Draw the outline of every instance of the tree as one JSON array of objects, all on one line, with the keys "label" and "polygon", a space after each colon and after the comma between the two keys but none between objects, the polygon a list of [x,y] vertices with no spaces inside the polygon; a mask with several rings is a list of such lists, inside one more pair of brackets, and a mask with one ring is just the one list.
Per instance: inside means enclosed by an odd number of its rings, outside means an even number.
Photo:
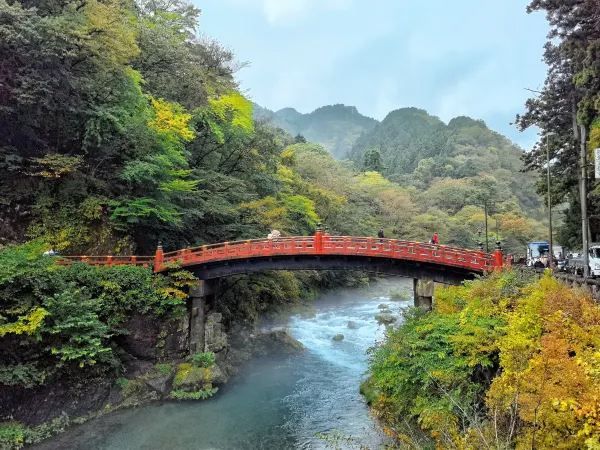
[{"label": "tree", "polygon": [[[591,139],[590,144],[594,143],[599,112],[600,72],[598,53],[600,49],[600,32],[596,25],[600,19],[600,6],[597,1],[587,0],[565,2],[558,0],[533,0],[528,7],[528,12],[537,11],[546,11],[551,28],[545,50],[544,58],[548,66],[548,75],[543,89],[537,96],[527,101],[525,114],[517,117],[517,123],[522,130],[535,125],[542,129],[542,134],[554,133],[551,139],[551,157],[557,161],[552,166],[552,178],[556,180],[555,193],[552,198],[553,203],[560,203],[564,201],[574,204],[577,196],[578,158],[581,138],[579,125],[592,132],[587,133]],[[546,159],[546,143],[544,138],[524,158],[528,169],[537,170],[544,166]],[[592,215],[597,214],[600,209],[600,202],[598,198],[592,198],[589,208]],[[577,236],[577,230],[568,224],[569,230],[561,233],[572,236]]]},{"label": "tree", "polygon": [[374,148],[371,148],[365,152],[363,159],[363,164],[362,166],[364,171],[383,172],[384,168],[381,160],[381,156],[380,151]]}]

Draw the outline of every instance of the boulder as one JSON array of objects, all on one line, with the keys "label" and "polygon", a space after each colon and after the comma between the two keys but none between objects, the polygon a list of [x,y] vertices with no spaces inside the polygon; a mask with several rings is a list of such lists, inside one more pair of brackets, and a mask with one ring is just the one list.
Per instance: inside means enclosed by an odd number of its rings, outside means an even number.
[{"label": "boulder", "polygon": [[255,353],[264,355],[273,353],[286,354],[293,354],[304,350],[303,344],[291,336],[284,330],[277,330],[262,334],[256,337],[255,342]]},{"label": "boulder", "polygon": [[337,342],[344,340],[344,335],[340,333],[333,336],[332,340],[335,341],[339,341]]},{"label": "boulder", "polygon": [[221,313],[213,313],[208,314],[205,325],[205,351],[209,351],[217,353],[225,349],[228,345],[227,335],[223,332],[222,317]]},{"label": "boulder", "polygon": [[347,326],[350,329],[358,329],[359,327],[359,326],[356,322],[352,321],[348,321]]},{"label": "boulder", "polygon": [[385,312],[376,315],[375,318],[379,324],[389,325],[397,321],[397,318],[393,315],[389,313]]},{"label": "boulder", "polygon": [[145,383],[152,389],[162,395],[167,395],[170,391],[173,378],[172,373],[167,375],[158,375],[154,377],[145,379]]}]

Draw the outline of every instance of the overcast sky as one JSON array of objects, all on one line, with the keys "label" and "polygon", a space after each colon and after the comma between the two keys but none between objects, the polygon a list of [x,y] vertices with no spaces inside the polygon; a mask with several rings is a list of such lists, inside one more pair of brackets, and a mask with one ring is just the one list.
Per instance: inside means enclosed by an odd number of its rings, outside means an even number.
[{"label": "overcast sky", "polygon": [[446,121],[460,114],[485,120],[490,127],[506,135],[528,150],[535,139],[535,131],[521,134],[511,124],[516,114],[523,111],[524,100],[531,94],[525,88],[538,89],[543,85],[546,69],[541,59],[548,26],[542,14],[526,14],[527,0],[316,0],[193,0],[202,10],[200,32],[216,39],[235,52],[237,60],[251,64],[237,73],[242,89],[254,102],[273,110],[290,106],[302,112],[309,112],[320,106],[337,103],[356,106],[361,113],[381,120],[393,109],[410,106],[422,108]]}]

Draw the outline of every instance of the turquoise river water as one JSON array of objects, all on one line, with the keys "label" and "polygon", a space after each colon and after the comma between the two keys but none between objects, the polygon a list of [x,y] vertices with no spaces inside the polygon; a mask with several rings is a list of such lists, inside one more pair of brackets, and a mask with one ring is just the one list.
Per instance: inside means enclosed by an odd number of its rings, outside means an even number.
[{"label": "turquoise river water", "polygon": [[[168,402],[114,413],[71,429],[60,436],[37,447],[41,449],[110,450],[215,449],[229,450],[262,449],[376,449],[384,447],[385,439],[359,393],[359,385],[365,375],[368,359],[367,350],[383,337],[384,328],[374,319],[382,304],[387,304],[394,314],[410,304],[412,280],[400,279],[384,279],[366,288],[335,291],[322,296],[316,301],[312,312],[294,315],[270,326],[283,327],[307,348],[302,354],[258,359],[253,361],[212,399],[198,402]],[[402,291],[407,301],[391,301],[389,295],[393,291]],[[342,342],[333,341],[332,337],[339,333],[345,335]]]}]

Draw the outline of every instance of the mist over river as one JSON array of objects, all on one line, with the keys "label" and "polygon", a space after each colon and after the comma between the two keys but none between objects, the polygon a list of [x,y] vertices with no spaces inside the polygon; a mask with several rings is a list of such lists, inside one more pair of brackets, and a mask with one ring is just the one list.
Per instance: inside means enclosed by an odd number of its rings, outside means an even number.
[{"label": "mist over river", "polygon": [[[393,278],[379,281],[365,288],[334,291],[317,298],[311,312],[292,315],[264,328],[283,327],[306,347],[303,353],[290,356],[260,358],[251,362],[212,399],[198,402],[168,402],[114,413],[72,429],[57,438],[35,447],[41,449],[53,448],[122,450],[147,449],[263,449],[382,448],[385,439],[359,393],[359,386],[367,368],[367,349],[383,337],[384,329],[375,319],[381,304],[387,304],[394,314],[412,304],[412,280]],[[393,291],[402,292],[404,301],[391,301],[389,295]],[[341,342],[331,339],[338,333],[345,335]]]}]

